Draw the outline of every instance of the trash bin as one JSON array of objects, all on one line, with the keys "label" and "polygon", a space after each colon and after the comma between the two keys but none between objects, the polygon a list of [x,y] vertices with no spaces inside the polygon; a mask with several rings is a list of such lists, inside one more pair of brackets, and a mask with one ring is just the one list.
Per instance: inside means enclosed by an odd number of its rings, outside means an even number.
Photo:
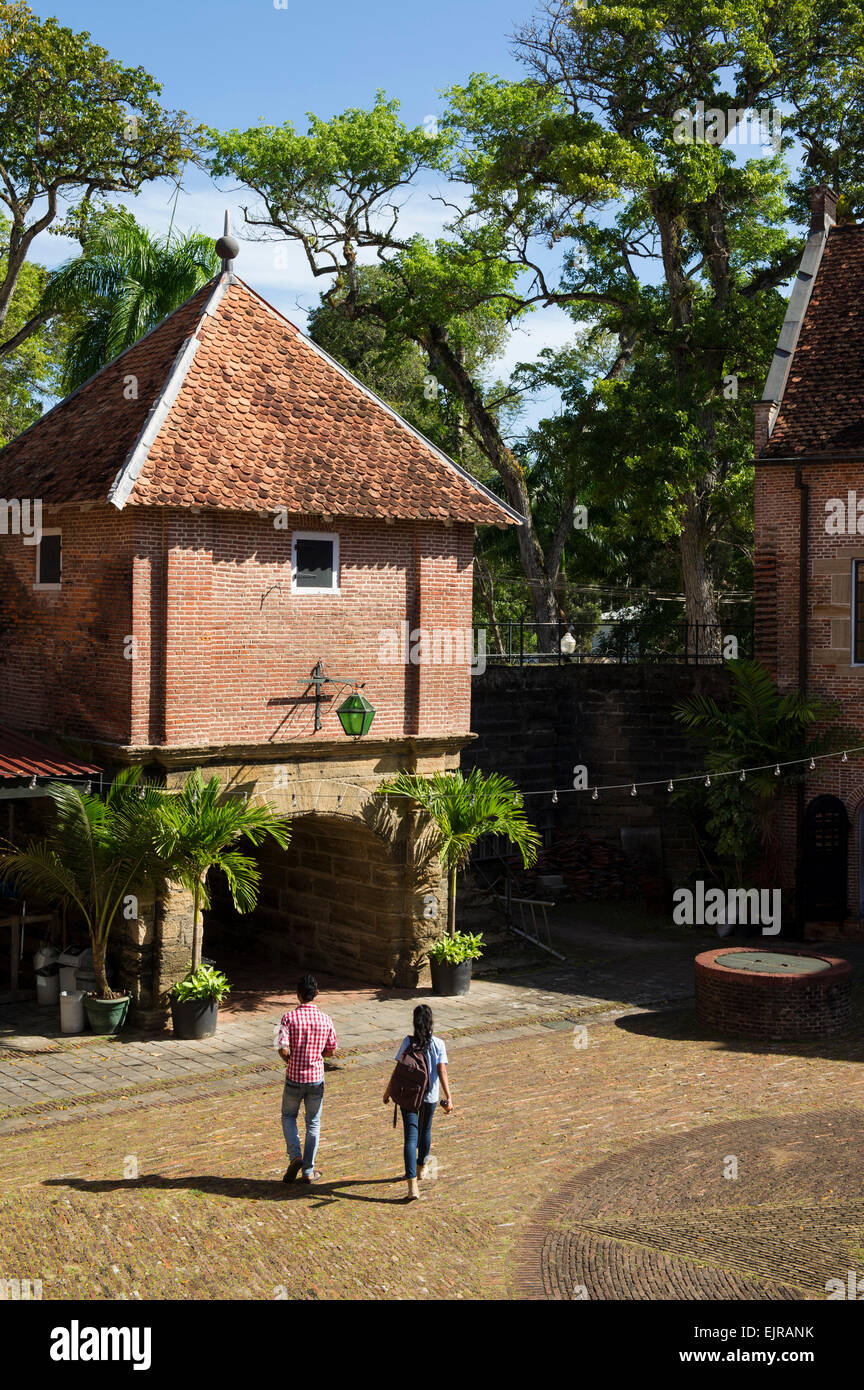
[{"label": "trash bin", "polygon": [[58,962],[60,969],[60,986],[61,992],[73,992],[76,988],[76,970],[85,963],[82,959],[85,947],[68,947],[68,948],[59,955]]},{"label": "trash bin", "polygon": [[41,1006],[56,1005],[60,996],[60,969],[55,961],[36,970],[36,989],[37,1005]]},{"label": "trash bin", "polygon": [[60,992],[60,1014],[61,1032],[65,1034],[76,1034],[84,1031],[85,1023],[85,1015],[83,1002],[84,996],[82,991],[64,992]]},{"label": "trash bin", "polygon": [[47,943],[41,942],[33,958],[33,966],[35,971],[58,960],[59,954],[58,949]]}]

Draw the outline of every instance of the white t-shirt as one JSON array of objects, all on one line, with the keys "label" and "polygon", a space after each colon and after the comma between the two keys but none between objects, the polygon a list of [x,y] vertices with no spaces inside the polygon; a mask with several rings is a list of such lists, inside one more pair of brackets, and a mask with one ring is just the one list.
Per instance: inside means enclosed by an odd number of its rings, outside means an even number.
[{"label": "white t-shirt", "polygon": [[[440,1092],[438,1069],[439,1064],[447,1064],[448,1060],[445,1046],[442,1040],[433,1035],[427,1048],[426,1053],[430,1076],[430,1088],[424,1099],[424,1103],[437,1104]],[[396,1061],[400,1060],[412,1041],[412,1036],[408,1035],[404,1039],[395,1058]]]}]

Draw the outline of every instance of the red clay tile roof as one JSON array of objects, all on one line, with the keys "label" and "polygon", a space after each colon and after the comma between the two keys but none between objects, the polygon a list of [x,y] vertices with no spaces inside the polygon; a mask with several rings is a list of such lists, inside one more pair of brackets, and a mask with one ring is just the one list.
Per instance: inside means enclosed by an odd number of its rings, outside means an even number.
[{"label": "red clay tile roof", "polygon": [[0,727],[0,781],[28,779],[34,776],[40,779],[99,776],[103,769],[73,759],[13,730]]},{"label": "red clay tile roof", "polygon": [[849,224],[830,229],[792,360],[783,398],[771,436],[760,457],[805,457],[816,454],[840,457],[864,453],[864,227]]},{"label": "red clay tile roof", "polygon": [[[434,519],[508,525],[518,515],[421,436],[232,274],[206,286],[150,333],[0,452],[0,496],[41,498],[44,504],[112,499],[116,505],[201,506],[237,511],[285,508],[291,513]],[[137,380],[137,400],[126,400],[130,378]]]}]

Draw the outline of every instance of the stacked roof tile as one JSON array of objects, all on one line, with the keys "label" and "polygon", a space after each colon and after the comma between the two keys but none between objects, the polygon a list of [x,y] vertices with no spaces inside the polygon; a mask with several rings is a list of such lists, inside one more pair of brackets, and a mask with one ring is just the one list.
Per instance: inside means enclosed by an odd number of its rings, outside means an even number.
[{"label": "stacked roof tile", "polygon": [[232,274],[219,277],[0,452],[0,497],[39,497],[44,504],[111,500],[117,505],[192,506],[244,511],[282,508],[300,514],[447,520],[508,525],[519,516],[429,442]]},{"label": "stacked roof tile", "polygon": [[864,237],[864,227],[851,224],[833,227],[829,233],[790,367],[781,405],[769,441],[759,457],[780,458],[826,455],[839,458],[864,453]]}]

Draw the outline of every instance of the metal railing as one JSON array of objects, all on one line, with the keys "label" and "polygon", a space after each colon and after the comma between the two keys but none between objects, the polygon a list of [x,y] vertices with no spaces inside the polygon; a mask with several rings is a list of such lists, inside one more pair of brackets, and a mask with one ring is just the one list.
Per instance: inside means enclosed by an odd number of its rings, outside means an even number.
[{"label": "metal railing", "polygon": [[587,623],[536,623],[521,621],[498,624],[504,650],[486,652],[486,664],[532,665],[609,664],[718,664],[730,656],[751,656],[753,651],[753,628],[751,620],[737,626],[681,622],[661,630],[637,620],[610,620]]}]

